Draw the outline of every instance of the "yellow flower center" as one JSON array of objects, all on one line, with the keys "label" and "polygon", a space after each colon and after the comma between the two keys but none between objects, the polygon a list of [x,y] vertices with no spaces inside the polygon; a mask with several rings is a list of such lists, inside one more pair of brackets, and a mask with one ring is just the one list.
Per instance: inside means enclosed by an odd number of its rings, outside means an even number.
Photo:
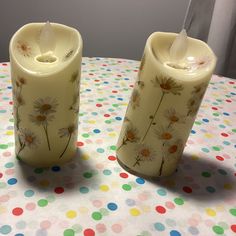
[{"label": "yellow flower center", "polygon": [[169,133],[168,132],[164,132],[161,137],[166,140],[168,140],[172,138],[172,135]]},{"label": "yellow flower center", "polygon": [[41,109],[42,112],[45,112],[51,109],[53,107],[49,104],[43,104],[40,109]]},{"label": "yellow flower center", "polygon": [[171,153],[172,154],[176,152],[178,148],[178,146],[177,145],[174,145],[170,146],[168,150],[170,154]]},{"label": "yellow flower center", "polygon": [[179,118],[177,116],[173,115],[170,117],[170,120],[173,122],[178,122],[179,120]]},{"label": "yellow flower center", "polygon": [[34,139],[32,136],[28,135],[25,137],[25,141],[30,144],[33,143]]},{"label": "yellow flower center", "polygon": [[38,115],[37,117],[36,115],[36,119],[39,121],[41,121],[41,122],[46,120],[46,116],[42,115]]},{"label": "yellow flower center", "polygon": [[133,141],[135,139],[135,135],[134,132],[133,132],[131,130],[127,131],[127,135],[126,133],[127,138],[129,141]]},{"label": "yellow flower center", "polygon": [[151,154],[149,149],[145,148],[141,150],[140,153],[143,157],[149,157],[150,155]]}]

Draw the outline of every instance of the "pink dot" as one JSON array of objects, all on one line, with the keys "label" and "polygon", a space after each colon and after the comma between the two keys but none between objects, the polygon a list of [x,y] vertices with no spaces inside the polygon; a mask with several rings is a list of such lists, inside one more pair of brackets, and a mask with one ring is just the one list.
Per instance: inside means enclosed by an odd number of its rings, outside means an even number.
[{"label": "pink dot", "polygon": [[206,226],[210,227],[214,226],[214,222],[211,220],[205,220],[205,222]]},{"label": "pink dot", "polygon": [[138,197],[140,201],[144,201],[148,199],[148,194],[146,193],[142,193],[138,195]]},{"label": "pink dot", "polygon": [[116,233],[120,233],[122,230],[122,226],[119,224],[113,224],[112,227],[111,227],[113,232]]},{"label": "pink dot", "polygon": [[2,178],[3,174],[1,172],[0,174],[0,178]]},{"label": "pink dot", "polygon": [[15,170],[13,169],[7,169],[5,172],[6,175],[11,175],[15,173]]},{"label": "pink dot", "polygon": [[89,229],[85,229],[83,233],[84,233],[84,236],[94,236],[95,235],[95,231],[93,229],[87,228]]},{"label": "pink dot", "polygon": [[32,202],[28,203],[27,203],[25,207],[27,210],[31,211],[35,209],[36,208],[36,204]]},{"label": "pink dot", "polygon": [[199,221],[201,220],[201,216],[199,214],[195,213],[193,215],[192,213],[192,218],[193,218]]},{"label": "pink dot", "polygon": [[199,223],[197,219],[191,218],[188,220],[189,225],[193,226],[197,226]]},{"label": "pink dot", "polygon": [[172,202],[168,201],[165,203],[165,206],[169,209],[174,209],[175,207],[175,206]]},{"label": "pink dot", "polygon": [[7,157],[11,156],[11,152],[7,151],[3,153],[4,158],[5,157]]},{"label": "pink dot", "polygon": [[10,196],[5,194],[5,195],[0,196],[0,202],[7,202],[10,198]]},{"label": "pink dot", "polygon": [[104,233],[106,230],[106,226],[103,224],[97,224],[96,226],[96,230],[100,233]]},{"label": "pink dot", "polygon": [[165,214],[166,213],[166,209],[162,206],[156,206],[156,208],[155,208],[157,212],[161,214]]},{"label": "pink dot", "polygon": [[51,222],[47,220],[45,220],[40,223],[40,227],[44,229],[49,229],[51,226]]},{"label": "pink dot", "polygon": [[59,223],[59,224],[61,228],[68,228],[69,226],[69,225],[68,221],[64,221],[66,220],[62,221]]},{"label": "pink dot", "polygon": [[98,200],[95,200],[91,203],[93,203],[93,206],[98,207],[98,208],[102,206],[103,205],[102,201]]},{"label": "pink dot", "polygon": [[222,156],[226,159],[231,159],[231,157],[227,154],[223,154]]},{"label": "pink dot", "polygon": [[22,215],[23,211],[23,209],[19,207],[17,207],[13,209],[12,212],[13,215],[18,216]]},{"label": "pink dot", "polygon": [[104,165],[100,163],[98,163],[97,165],[96,163],[96,168],[99,169],[103,169],[104,167]]}]

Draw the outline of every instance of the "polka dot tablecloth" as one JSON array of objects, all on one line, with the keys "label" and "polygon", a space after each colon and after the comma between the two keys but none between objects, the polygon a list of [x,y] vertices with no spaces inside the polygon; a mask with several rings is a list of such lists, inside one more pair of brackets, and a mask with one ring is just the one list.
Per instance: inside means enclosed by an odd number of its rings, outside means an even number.
[{"label": "polka dot tablecloth", "polygon": [[14,153],[14,138],[12,108],[12,101],[9,63],[0,63],[0,235],[29,236],[71,236],[82,235],[86,236],[101,235],[147,236],[156,235],[178,236],[185,235],[236,235],[236,81],[221,77],[213,76],[187,143],[182,160],[177,171],[173,176],[152,182],[127,173],[118,164],[115,156],[116,144],[124,115],[140,62],[123,59],[93,58],[83,58],[81,86],[81,100],[79,133],[77,145],[79,149],[78,154],[73,161],[63,166],[54,166],[48,169],[32,168],[16,160]]}]

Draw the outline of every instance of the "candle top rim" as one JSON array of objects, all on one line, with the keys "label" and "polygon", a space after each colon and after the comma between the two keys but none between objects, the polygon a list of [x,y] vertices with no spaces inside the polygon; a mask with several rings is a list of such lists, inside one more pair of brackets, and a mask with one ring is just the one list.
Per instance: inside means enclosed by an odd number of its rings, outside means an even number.
[{"label": "candle top rim", "polygon": [[[21,69],[27,73],[41,77],[49,76],[53,74],[60,73],[67,65],[71,63],[81,50],[83,46],[83,41],[80,32],[76,29],[72,27],[58,23],[50,22],[50,23],[55,31],[62,31],[66,34],[73,34],[73,39],[77,42],[77,46],[73,48],[73,52],[68,60],[64,62],[60,61],[56,63],[46,63],[43,65],[40,60],[36,61],[36,56],[40,57],[41,53],[32,56],[30,64],[34,64],[34,68],[40,68],[43,70],[34,70],[26,63],[22,63],[22,60],[26,60],[23,56],[21,61],[18,54],[16,50],[17,44],[18,42],[23,41],[22,36],[26,32],[32,29],[32,34],[37,35],[45,24],[45,22],[33,22],[24,25],[17,30],[12,37],[9,45],[10,55],[14,61],[18,64]],[[37,40],[35,39],[33,43],[36,45]],[[37,44],[38,50],[39,52],[39,48]]]}]

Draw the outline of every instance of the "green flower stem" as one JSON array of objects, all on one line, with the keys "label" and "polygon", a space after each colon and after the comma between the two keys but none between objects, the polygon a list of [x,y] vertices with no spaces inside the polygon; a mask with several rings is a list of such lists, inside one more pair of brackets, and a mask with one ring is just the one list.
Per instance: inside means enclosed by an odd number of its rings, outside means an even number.
[{"label": "green flower stem", "polygon": [[146,131],[141,141],[142,143],[144,141],[150,129],[154,119],[159,109],[164,97],[165,93],[166,92],[162,92],[162,95],[158,105],[152,118]]},{"label": "green flower stem", "polygon": [[59,158],[61,158],[63,156],[67,149],[71,139],[72,134],[70,134],[66,145],[64,149]]},{"label": "green flower stem", "polygon": [[49,152],[51,149],[48,135],[47,125],[43,125],[43,126],[45,133],[47,141]]}]

